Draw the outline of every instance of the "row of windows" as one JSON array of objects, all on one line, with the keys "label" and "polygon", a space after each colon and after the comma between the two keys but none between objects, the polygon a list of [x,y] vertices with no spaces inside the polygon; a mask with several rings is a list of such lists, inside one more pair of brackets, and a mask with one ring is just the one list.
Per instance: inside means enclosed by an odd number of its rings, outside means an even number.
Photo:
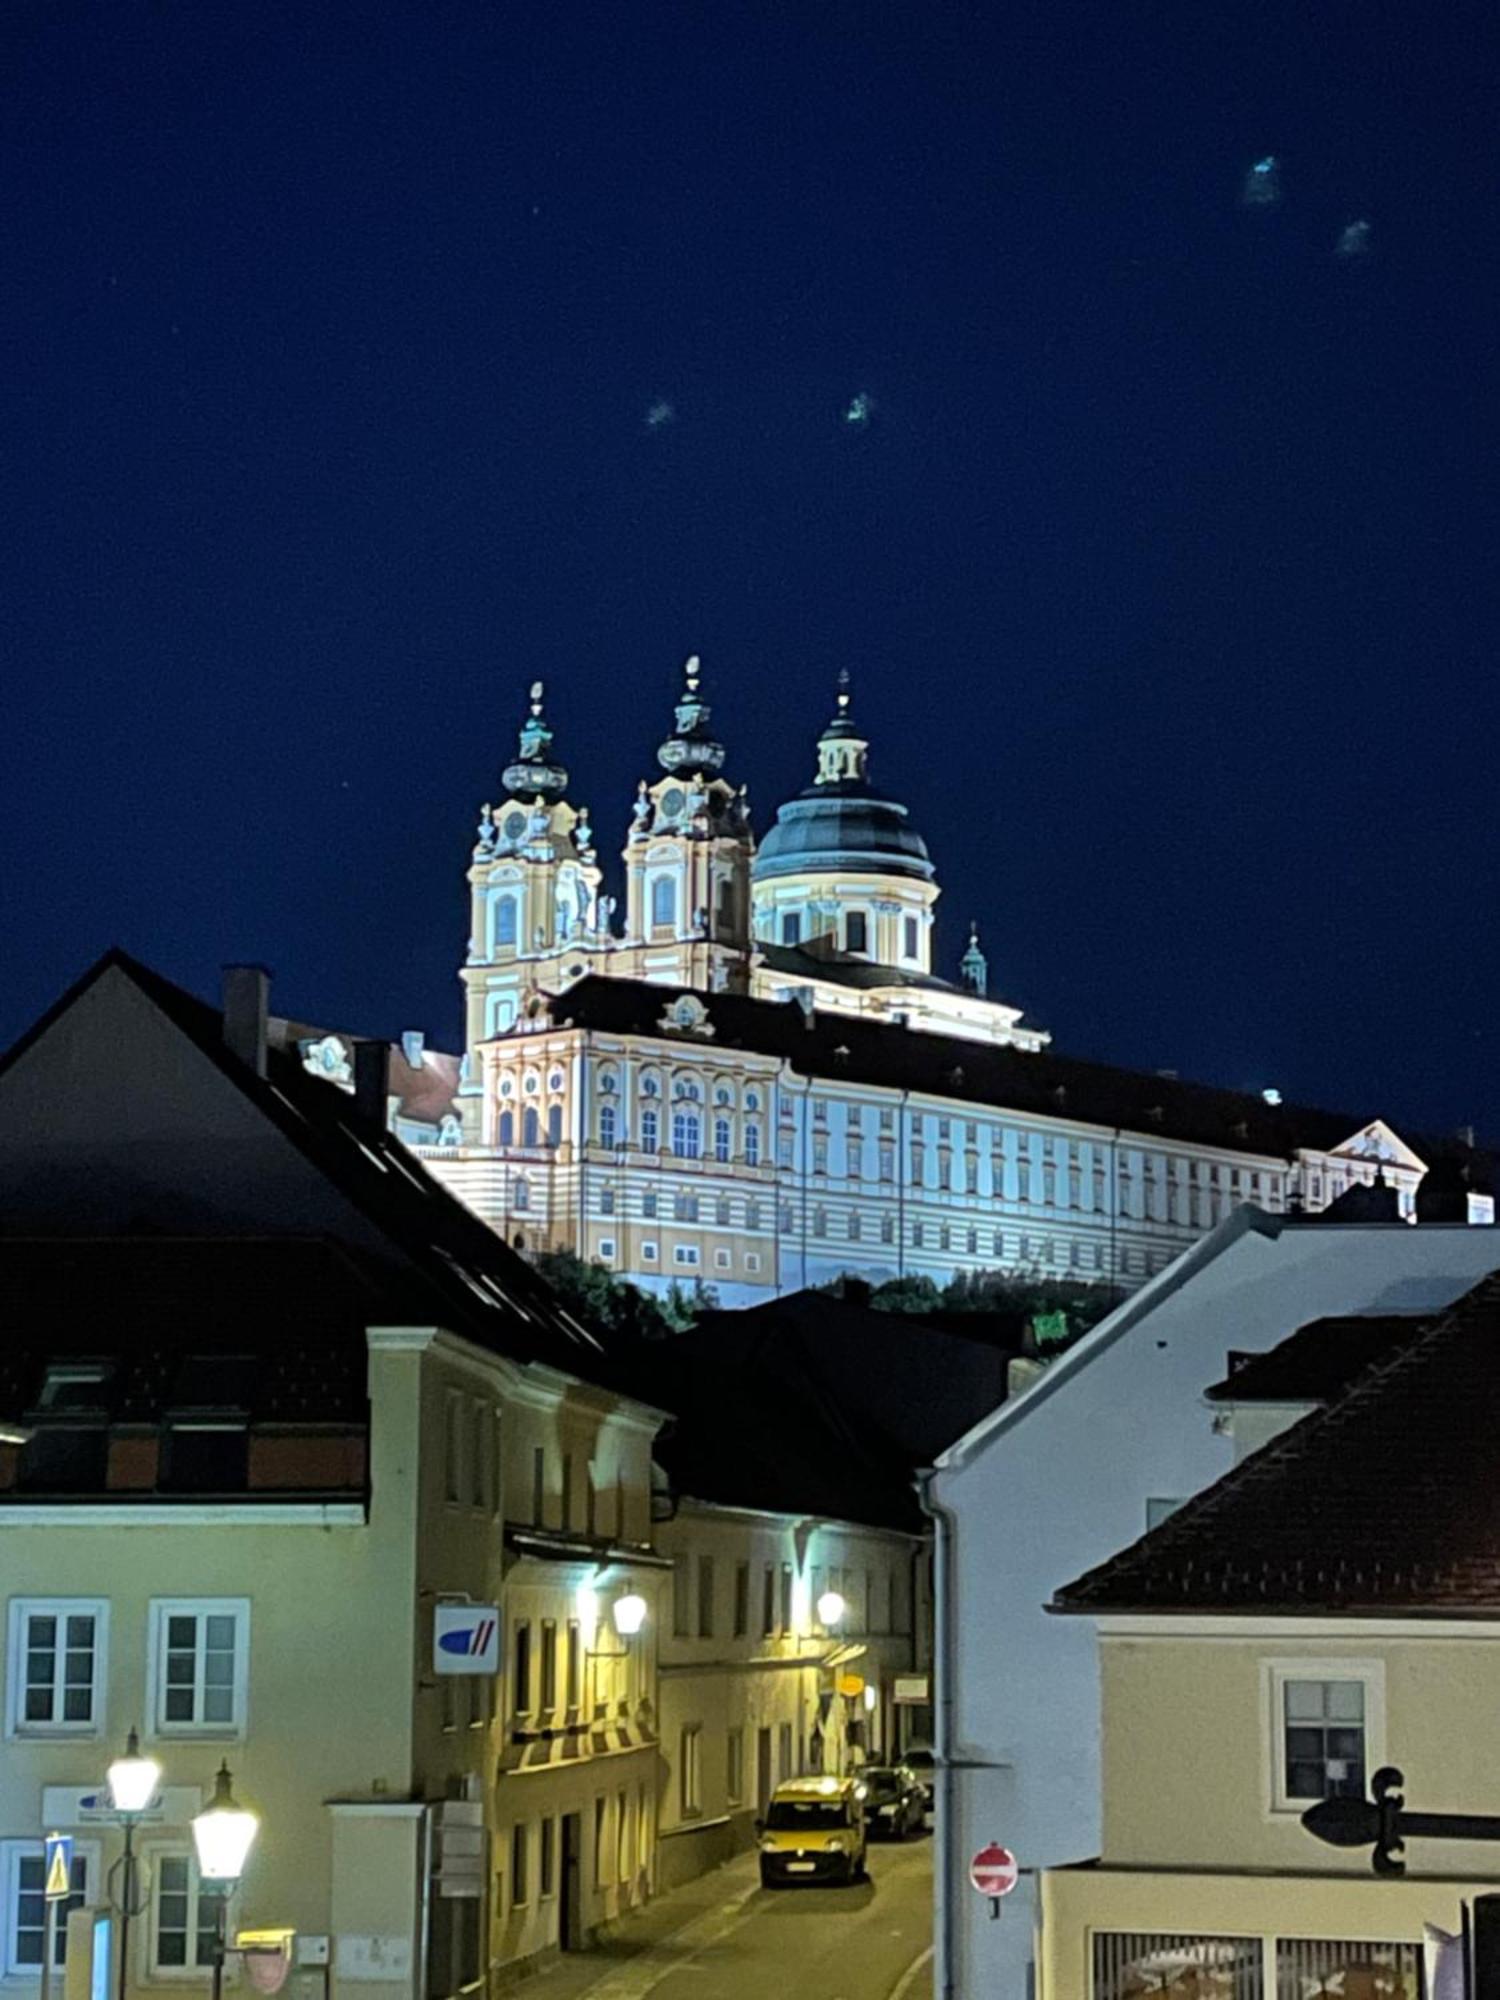
[{"label": "row of windows", "polygon": [[[67,1918],[73,1910],[99,1903],[103,1894],[99,1846],[90,1842],[74,1843],[69,1895],[48,1903],[45,1894],[44,1850],[41,1841],[0,1841],[0,1897],[3,1901],[3,1932],[0,1936],[0,1976],[7,1978],[37,1977],[42,1967],[50,1912],[52,1968],[59,1970],[67,1964]],[[215,1904],[209,1894],[200,1892],[196,1862],[189,1848],[149,1843],[142,1852],[150,1898],[147,1910],[147,1963],[151,1974],[172,1974],[210,1968],[215,1960],[217,1930]]]},{"label": "row of windows", "polygon": [[[688,1189],[673,1190],[668,1210],[673,1221],[691,1225],[710,1221],[720,1227],[734,1227],[738,1216],[740,1225],[754,1232],[765,1226],[766,1216],[761,1201],[753,1196],[740,1202],[725,1193],[710,1199]],[[612,1183],[604,1183],[595,1189],[595,1212],[610,1217],[617,1213],[617,1191]],[[656,1219],[662,1211],[659,1191],[648,1186],[641,1193],[640,1215],[646,1220]]]},{"label": "row of windows", "polygon": [[[671,1263],[674,1269],[682,1271],[700,1271],[703,1264],[702,1250],[698,1244],[677,1244],[672,1246]],[[618,1261],[618,1245],[614,1237],[601,1237],[596,1244],[596,1254],[601,1262],[608,1264]],[[642,1265],[658,1266],[660,1262],[660,1245],[654,1240],[645,1240],[638,1245],[637,1252]],[[721,1246],[713,1251],[713,1268],[720,1273],[729,1273],[734,1265],[731,1250]],[[746,1252],[743,1259],[744,1269],[748,1275],[758,1274],[763,1266],[759,1252]]]},{"label": "row of windows", "polygon": [[[596,1794],[593,1809],[593,1860],[595,1888],[627,1883],[649,1867],[651,1848],[651,1803],[647,1786],[641,1782],[632,1793],[622,1786],[614,1795]],[[496,1882],[496,1911],[525,1909],[535,1898],[546,1901],[556,1896],[562,1857],[562,1822],[555,1816],[532,1822],[517,1822],[511,1828],[507,1872]]]},{"label": "row of windows", "polygon": [[[832,934],[841,937],[843,951],[853,954],[866,954],[870,950],[868,913],[860,910],[850,910],[843,913],[841,928]],[[807,938],[829,934],[815,924],[804,926],[804,912],[788,909],[780,914],[780,943],[795,948]],[[901,955],[909,962],[920,959],[920,919],[914,915],[906,915],[903,919]]]},{"label": "row of windows", "polygon": [[[805,1772],[805,1746],[790,1722],[783,1722],[777,1727],[775,1768],[771,1761],[771,1728],[762,1726],[759,1733],[760,1785],[768,1796],[773,1786]],[[683,1726],[679,1740],[678,1773],[678,1808],[682,1819],[700,1817],[704,1810],[702,1778],[702,1723],[694,1722]],[[746,1800],[745,1730],[736,1726],[725,1733],[725,1796],[728,1807],[742,1805]],[[764,1806],[766,1797],[757,1802]]]},{"label": "row of windows", "polygon": [[[104,1695],[108,1677],[110,1603],[105,1599],[13,1598],[10,1603],[8,1633],[7,1734],[98,1737],[105,1732]],[[148,1726],[152,1734],[228,1736],[244,1733],[248,1675],[249,1604],[243,1599],[156,1599],[148,1606],[147,1677],[150,1705]]]},{"label": "row of windows", "polygon": [[[740,1157],[745,1165],[754,1169],[762,1163],[761,1127],[753,1120],[744,1125],[741,1152],[736,1155],[733,1124],[729,1116],[715,1116],[707,1125],[697,1112],[680,1109],[672,1111],[668,1129],[671,1155],[692,1161],[710,1156],[717,1164],[728,1165]],[[600,1107],[596,1123],[598,1143],[605,1149],[619,1149],[630,1143],[622,1110],[608,1099]],[[640,1111],[638,1125],[640,1150],[648,1154],[662,1151],[663,1126],[661,1113],[649,1104]]]},{"label": "row of windows", "polygon": [[[903,1631],[905,1596],[902,1569],[813,1565],[808,1572],[808,1614],[810,1630],[816,1628],[816,1607],[826,1588],[843,1596],[847,1609],[838,1629],[847,1634],[870,1635]],[[784,1636],[793,1632],[796,1601],[793,1564],[764,1563],[761,1569],[758,1607],[752,1604],[754,1567],[748,1559],[735,1563],[730,1611],[730,1635],[739,1638],[751,1636],[752,1610],[759,1610],[758,1637]],[[718,1633],[723,1612],[718,1567],[711,1553],[678,1552],[673,1565],[673,1635],[679,1638],[714,1638]]]}]

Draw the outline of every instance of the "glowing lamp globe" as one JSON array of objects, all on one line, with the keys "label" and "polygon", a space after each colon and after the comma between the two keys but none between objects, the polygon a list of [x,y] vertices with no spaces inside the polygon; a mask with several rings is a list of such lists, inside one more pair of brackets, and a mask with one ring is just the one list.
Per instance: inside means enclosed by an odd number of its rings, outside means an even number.
[{"label": "glowing lamp globe", "polygon": [[224,1763],[217,1776],[215,1793],[210,1805],[193,1819],[192,1824],[200,1877],[206,1880],[232,1883],[240,1878],[249,1851],[258,1830],[258,1817],[254,1812],[240,1807],[233,1798],[228,1767]]},{"label": "glowing lamp globe", "polygon": [[819,1595],[816,1607],[818,1617],[821,1624],[826,1628],[837,1626],[843,1619],[847,1608],[845,1600],[839,1592],[830,1590]]},{"label": "glowing lamp globe", "polygon": [[615,1600],[612,1614],[617,1633],[623,1637],[630,1637],[640,1632],[647,1616],[647,1602],[639,1593],[630,1592]]},{"label": "glowing lamp globe", "polygon": [[135,1816],[145,1811],[159,1788],[162,1773],[160,1764],[154,1759],[140,1754],[137,1731],[133,1729],[129,1732],[125,1754],[111,1763],[106,1774],[113,1810],[120,1815]]}]

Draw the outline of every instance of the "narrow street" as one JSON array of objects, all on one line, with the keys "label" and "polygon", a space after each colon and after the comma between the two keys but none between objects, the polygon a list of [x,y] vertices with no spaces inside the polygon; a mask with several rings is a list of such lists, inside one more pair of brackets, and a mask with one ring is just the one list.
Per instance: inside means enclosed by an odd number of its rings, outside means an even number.
[{"label": "narrow street", "polygon": [[564,1960],[526,1984],[529,2000],[724,2000],[927,2000],[932,1919],[931,1842],[927,1840],[869,1850],[869,1881],[847,1888],[760,1889],[753,1853],[661,1899],[599,1950]]}]

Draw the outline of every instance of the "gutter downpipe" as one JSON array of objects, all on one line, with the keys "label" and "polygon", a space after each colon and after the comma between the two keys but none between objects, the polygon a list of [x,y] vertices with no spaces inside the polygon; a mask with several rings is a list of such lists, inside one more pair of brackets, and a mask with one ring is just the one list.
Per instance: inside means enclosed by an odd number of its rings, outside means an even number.
[{"label": "gutter downpipe", "polygon": [[956,2000],[954,1886],[956,1775],[953,1762],[954,1671],[952,1661],[955,1640],[953,1552],[957,1521],[951,1510],[934,1497],[936,1469],[919,1470],[916,1481],[919,1504],[934,1526],[933,1579],[934,1645],[934,1750],[938,1780],[938,1803],[934,1831],[934,1882],[937,1906],[934,1934],[933,1989],[936,2000]]}]

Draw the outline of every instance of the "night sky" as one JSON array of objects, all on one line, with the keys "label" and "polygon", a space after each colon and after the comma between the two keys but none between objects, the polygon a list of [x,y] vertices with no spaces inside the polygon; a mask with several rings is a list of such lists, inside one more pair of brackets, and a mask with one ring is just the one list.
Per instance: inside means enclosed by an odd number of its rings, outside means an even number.
[{"label": "night sky", "polygon": [[1467,1120],[1500,1137],[1495,1047],[1500,895],[1492,817],[1497,747],[1497,30],[1490,6],[1105,3],[569,5],[11,1],[0,18],[0,356],[5,736],[0,762],[0,1038],[7,1040],[111,942],[209,993],[226,958],[270,963],[279,1010],[367,1032],[414,1026],[455,1047],[469,846],[537,676],[611,868],[691,649],[761,829],[808,778],[838,669],[849,668],[877,779],[908,802],[938,861],[945,970],[979,917],[996,991],[1053,1031],[1058,1047],[1446,1129]]}]

